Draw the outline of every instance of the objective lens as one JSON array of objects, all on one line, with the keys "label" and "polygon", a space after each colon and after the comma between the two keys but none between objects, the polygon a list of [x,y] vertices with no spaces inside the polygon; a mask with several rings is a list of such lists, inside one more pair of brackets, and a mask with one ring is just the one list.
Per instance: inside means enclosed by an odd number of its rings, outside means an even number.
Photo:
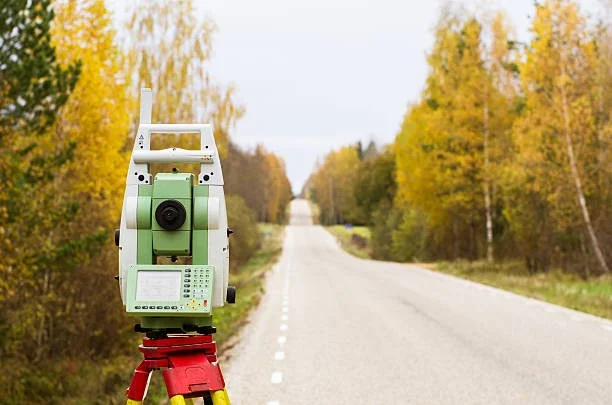
[{"label": "objective lens", "polygon": [[165,230],[176,230],[182,226],[186,219],[186,211],[184,206],[179,201],[173,200],[166,200],[161,203],[158,206],[155,213],[155,218],[158,224]]}]

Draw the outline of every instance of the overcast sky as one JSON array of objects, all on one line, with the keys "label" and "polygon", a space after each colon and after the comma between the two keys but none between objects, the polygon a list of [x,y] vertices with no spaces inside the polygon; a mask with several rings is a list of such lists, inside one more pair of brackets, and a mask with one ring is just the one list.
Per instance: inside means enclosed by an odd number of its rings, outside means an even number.
[{"label": "overcast sky", "polygon": [[[212,18],[219,28],[214,44],[214,57],[211,66],[213,77],[222,83],[232,82],[238,87],[237,98],[248,111],[232,135],[234,141],[245,148],[261,143],[284,158],[294,191],[298,192],[319,158],[332,149],[361,140],[365,143],[372,139],[379,143],[390,143],[397,133],[408,103],[418,100],[427,72],[425,54],[433,42],[432,30],[438,15],[439,1],[435,0],[205,0],[197,1],[202,13]],[[533,14],[533,0],[462,0],[467,9],[503,8],[515,25],[519,39],[528,39],[529,16]],[[598,0],[580,0],[585,9],[594,10]]]}]

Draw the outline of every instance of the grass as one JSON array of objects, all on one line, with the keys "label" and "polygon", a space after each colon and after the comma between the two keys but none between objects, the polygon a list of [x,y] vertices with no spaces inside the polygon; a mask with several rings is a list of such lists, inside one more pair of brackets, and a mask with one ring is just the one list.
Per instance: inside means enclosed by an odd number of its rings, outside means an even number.
[{"label": "grass", "polygon": [[[371,256],[369,243],[370,237],[370,229],[364,226],[355,226],[348,228],[342,225],[334,225],[326,228],[329,232],[337,238],[344,250],[353,255],[360,258],[367,259]],[[356,240],[363,241],[357,244]],[[359,238],[353,238],[355,234]]]},{"label": "grass", "polygon": [[223,306],[215,311],[215,324],[218,331],[215,337],[222,350],[226,346],[244,324],[250,311],[257,306],[264,291],[263,284],[265,274],[278,259],[282,251],[283,226],[271,224],[258,224],[259,229],[263,236],[261,247],[249,261],[239,269],[231,274],[229,284],[236,286],[237,290],[236,304]]},{"label": "grass", "polygon": [[458,261],[438,263],[434,268],[435,270],[520,294],[605,318],[612,319],[612,276],[593,277],[585,280],[577,275],[554,271],[532,274],[527,271],[522,263],[517,261],[500,264],[490,264],[481,261],[475,262]]}]

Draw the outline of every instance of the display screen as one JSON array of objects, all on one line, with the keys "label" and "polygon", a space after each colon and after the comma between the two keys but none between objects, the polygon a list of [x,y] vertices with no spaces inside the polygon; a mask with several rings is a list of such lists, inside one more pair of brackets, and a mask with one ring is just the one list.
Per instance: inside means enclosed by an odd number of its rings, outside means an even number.
[{"label": "display screen", "polygon": [[181,271],[137,271],[136,296],[136,301],[179,301],[181,288]]}]

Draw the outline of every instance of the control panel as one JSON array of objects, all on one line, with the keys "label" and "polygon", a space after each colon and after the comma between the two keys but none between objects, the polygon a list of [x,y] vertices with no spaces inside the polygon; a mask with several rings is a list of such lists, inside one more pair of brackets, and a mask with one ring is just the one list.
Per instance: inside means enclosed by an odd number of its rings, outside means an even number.
[{"label": "control panel", "polygon": [[206,265],[130,265],[127,277],[127,297],[126,308],[128,314],[154,316],[187,316],[195,314],[203,315],[211,312],[212,304],[212,295],[214,272],[214,266]]}]

